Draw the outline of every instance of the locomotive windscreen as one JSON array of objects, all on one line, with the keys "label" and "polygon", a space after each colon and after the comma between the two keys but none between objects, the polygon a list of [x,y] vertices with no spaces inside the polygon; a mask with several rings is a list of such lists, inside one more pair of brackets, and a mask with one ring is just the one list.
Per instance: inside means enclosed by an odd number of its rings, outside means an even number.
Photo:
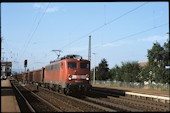
[{"label": "locomotive windscreen", "polygon": [[68,62],[68,68],[75,69],[73,68],[77,68],[77,63],[75,62]]}]

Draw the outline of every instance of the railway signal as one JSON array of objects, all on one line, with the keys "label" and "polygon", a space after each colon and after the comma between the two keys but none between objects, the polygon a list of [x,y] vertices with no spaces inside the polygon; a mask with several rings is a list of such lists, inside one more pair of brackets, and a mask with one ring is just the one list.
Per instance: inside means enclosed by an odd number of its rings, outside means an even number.
[{"label": "railway signal", "polygon": [[27,67],[27,60],[25,60],[24,63],[24,67]]}]

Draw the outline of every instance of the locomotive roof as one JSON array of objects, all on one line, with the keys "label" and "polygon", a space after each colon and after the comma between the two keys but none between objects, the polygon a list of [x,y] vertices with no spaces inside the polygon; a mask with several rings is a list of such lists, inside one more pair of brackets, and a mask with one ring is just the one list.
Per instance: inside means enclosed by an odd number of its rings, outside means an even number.
[{"label": "locomotive roof", "polygon": [[69,54],[71,55],[67,55],[63,57],[61,57],[61,60],[66,59],[71,59],[69,58],[78,59],[82,59],[82,56],[73,54]]},{"label": "locomotive roof", "polygon": [[50,64],[53,63],[66,59],[82,59],[82,56],[74,54],[69,54],[71,55],[66,55],[62,57],[61,58],[50,62]]},{"label": "locomotive roof", "polygon": [[82,56],[73,54],[68,55],[64,56],[57,60],[51,61],[50,64],[46,65],[47,66],[52,65],[59,62],[63,60],[70,59],[78,59],[85,60],[87,59],[82,59]]}]

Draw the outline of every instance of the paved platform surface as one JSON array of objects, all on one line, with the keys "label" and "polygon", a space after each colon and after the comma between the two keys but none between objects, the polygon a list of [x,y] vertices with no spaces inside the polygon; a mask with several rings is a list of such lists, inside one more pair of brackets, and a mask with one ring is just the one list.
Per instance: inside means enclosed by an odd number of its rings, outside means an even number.
[{"label": "paved platform surface", "polygon": [[1,111],[2,113],[6,112],[15,113],[13,112],[17,113],[15,112],[20,112],[20,111],[16,98],[11,86],[10,82],[7,78],[7,80],[1,80]]}]

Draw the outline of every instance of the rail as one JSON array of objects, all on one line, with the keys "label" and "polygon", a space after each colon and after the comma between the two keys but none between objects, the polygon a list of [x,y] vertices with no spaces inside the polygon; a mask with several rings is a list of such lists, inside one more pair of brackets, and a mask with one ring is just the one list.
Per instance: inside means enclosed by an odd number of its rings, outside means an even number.
[{"label": "rail", "polygon": [[12,82],[11,84],[16,90],[19,94],[24,100],[30,110],[30,111],[35,113],[35,111],[32,106],[31,106],[27,100],[18,89]]}]

